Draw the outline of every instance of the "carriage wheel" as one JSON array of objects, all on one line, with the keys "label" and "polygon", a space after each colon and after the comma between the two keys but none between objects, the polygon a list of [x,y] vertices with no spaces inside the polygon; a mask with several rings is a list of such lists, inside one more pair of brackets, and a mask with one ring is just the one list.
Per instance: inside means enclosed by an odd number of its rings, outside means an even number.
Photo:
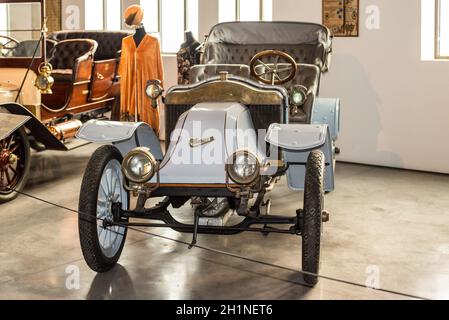
[{"label": "carriage wheel", "polygon": [[[322,215],[324,208],[324,182],[325,160],[324,154],[320,151],[312,151],[308,159],[306,175],[304,199],[304,208],[301,221],[302,221],[302,267],[303,271],[314,274],[318,274],[320,265],[320,254],[322,227],[323,220]],[[313,275],[304,275],[304,279],[307,284],[314,286],[318,281],[318,277]]]},{"label": "carriage wheel", "polygon": [[14,200],[18,195],[17,191],[22,191],[26,183],[30,169],[30,160],[31,156],[30,151],[30,146],[28,137],[23,128],[21,128],[2,140],[0,140],[0,203],[3,203]]}]

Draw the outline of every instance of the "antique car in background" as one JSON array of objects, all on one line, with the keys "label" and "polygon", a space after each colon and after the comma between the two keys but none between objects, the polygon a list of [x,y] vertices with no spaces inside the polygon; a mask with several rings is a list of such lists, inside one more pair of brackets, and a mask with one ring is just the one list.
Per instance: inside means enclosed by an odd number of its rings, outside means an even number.
[{"label": "antique car in background", "polygon": [[60,31],[47,36],[46,32],[45,1],[12,1],[0,0],[0,13],[6,15],[0,17],[6,30],[0,30],[0,203],[13,200],[25,185],[30,167],[30,147],[36,151],[51,150],[67,151],[71,148],[66,143],[68,139],[73,138],[84,121],[95,118],[102,118],[112,110],[118,110],[120,85],[117,71],[122,38],[129,34],[121,32]]},{"label": "antique car in background", "polygon": [[[93,142],[105,144],[94,153],[87,167],[80,192],[79,211],[79,228],[81,247],[87,264],[96,272],[106,272],[116,264],[122,252],[128,228],[137,227],[170,228],[180,232],[193,234],[192,247],[196,244],[198,234],[213,234],[230,235],[242,232],[277,233],[302,236],[302,267],[305,283],[314,286],[318,279],[322,223],[328,221],[329,216],[324,207],[324,192],[334,190],[335,145],[340,127],[339,99],[321,99],[317,97],[321,73],[328,70],[332,43],[329,29],[318,24],[282,22],[233,22],[216,25],[211,31],[204,48],[203,65],[195,67],[192,73],[193,84],[171,87],[165,95],[165,124],[169,140],[164,151],[153,130],[145,123],[125,123],[95,120],[88,121],[77,134],[78,138]],[[291,190],[304,191],[303,206],[298,192],[297,211],[272,216],[270,193],[284,175]],[[155,104],[163,93],[158,80],[148,79],[147,95]],[[170,213],[169,209],[185,208],[189,203],[195,209],[181,222]],[[151,207],[149,199],[164,198],[157,204]],[[136,205],[131,205],[132,196],[137,198]]]}]

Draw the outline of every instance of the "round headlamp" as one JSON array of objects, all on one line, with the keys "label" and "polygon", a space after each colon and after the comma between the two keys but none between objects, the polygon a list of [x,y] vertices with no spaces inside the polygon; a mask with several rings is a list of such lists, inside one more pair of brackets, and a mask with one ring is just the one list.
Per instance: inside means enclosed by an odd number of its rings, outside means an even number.
[{"label": "round headlamp", "polygon": [[292,87],[291,98],[291,103],[296,106],[302,106],[305,102],[307,98],[308,89],[305,86],[299,85]]},{"label": "round headlamp", "polygon": [[124,159],[122,165],[122,170],[126,178],[130,181],[136,183],[144,183],[149,181],[155,175],[157,168],[157,162],[156,160],[148,148],[136,148],[129,153]]},{"label": "round headlamp", "polygon": [[151,99],[155,100],[159,98],[163,93],[163,89],[159,80],[149,80],[146,87],[146,95]]},{"label": "round headlamp", "polygon": [[260,163],[257,157],[253,154],[247,151],[237,151],[232,157],[231,162],[227,164],[227,172],[231,180],[238,184],[245,185],[251,184],[256,181],[260,174]]}]

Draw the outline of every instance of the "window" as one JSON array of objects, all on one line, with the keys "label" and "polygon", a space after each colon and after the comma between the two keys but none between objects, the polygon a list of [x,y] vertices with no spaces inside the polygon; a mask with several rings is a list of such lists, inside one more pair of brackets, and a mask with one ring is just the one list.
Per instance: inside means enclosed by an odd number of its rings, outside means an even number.
[{"label": "window", "polygon": [[104,22],[103,18],[104,14],[104,5],[103,0],[85,0],[85,30],[104,30]]},{"label": "window", "polygon": [[141,0],[140,4],[144,10],[144,22],[145,27],[148,32],[158,32],[160,38],[162,50],[165,53],[173,53],[178,51],[180,46],[184,41],[184,32],[188,30],[193,32],[194,36],[198,38],[198,0]]},{"label": "window", "polygon": [[272,0],[219,0],[219,22],[238,21],[272,21]]},{"label": "window", "polygon": [[104,16],[105,22],[105,28],[106,30],[117,31],[121,30],[122,26],[122,14],[121,1],[119,0],[105,0],[105,12]]},{"label": "window", "polygon": [[436,39],[435,44],[436,44],[435,53],[435,59],[449,59],[449,0],[436,0],[436,31],[435,35]]},{"label": "window", "polygon": [[449,0],[421,0],[422,29],[421,33],[422,43],[421,57],[423,61],[442,60],[449,60]]},{"label": "window", "polygon": [[85,0],[85,30],[107,30],[114,31],[121,30],[122,26],[122,15],[121,0]]},{"label": "window", "polygon": [[159,0],[141,0],[140,4],[144,11],[144,18],[143,22],[147,31],[148,32],[155,33],[159,32]]},{"label": "window", "polygon": [[4,35],[7,36],[8,24],[7,3],[1,3],[0,6],[0,35]]},{"label": "window", "polygon": [[[157,34],[161,42],[162,52],[167,53],[173,53],[178,51],[180,46],[184,40],[184,32],[187,30],[192,31],[195,37],[198,37],[198,0],[140,0],[140,4],[144,11],[144,18],[143,23],[147,32]],[[85,11],[85,30],[122,30],[122,17],[124,9],[121,0],[85,0],[85,7],[89,9]]]}]

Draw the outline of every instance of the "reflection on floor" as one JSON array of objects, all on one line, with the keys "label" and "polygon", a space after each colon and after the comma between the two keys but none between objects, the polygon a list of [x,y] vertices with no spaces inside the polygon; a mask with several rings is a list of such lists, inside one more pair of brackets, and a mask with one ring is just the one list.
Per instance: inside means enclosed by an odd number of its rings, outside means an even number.
[{"label": "reflection on floor", "polygon": [[[119,266],[108,274],[96,275],[85,265],[79,248],[76,215],[22,196],[14,202],[0,206],[0,299],[188,299],[398,299],[402,297],[322,279],[314,290],[298,284],[302,281],[297,274],[194,249],[189,251],[185,246],[131,231]],[[449,298],[449,176],[418,173],[345,164],[339,164],[337,174],[338,190],[327,196],[327,209],[332,215],[325,229],[322,258],[322,274],[363,284],[378,280],[382,288],[399,291],[434,299]],[[96,147],[91,145],[66,153],[48,152],[34,154],[32,177],[26,191],[34,195],[76,209],[82,174],[89,157]],[[300,239],[294,236],[278,235],[265,236],[250,233],[233,236],[199,236],[199,244],[292,268],[300,267]],[[273,192],[273,213],[294,213],[301,203],[301,194],[289,191],[284,181]],[[191,236],[170,231],[150,230],[154,232],[189,241]]]}]

